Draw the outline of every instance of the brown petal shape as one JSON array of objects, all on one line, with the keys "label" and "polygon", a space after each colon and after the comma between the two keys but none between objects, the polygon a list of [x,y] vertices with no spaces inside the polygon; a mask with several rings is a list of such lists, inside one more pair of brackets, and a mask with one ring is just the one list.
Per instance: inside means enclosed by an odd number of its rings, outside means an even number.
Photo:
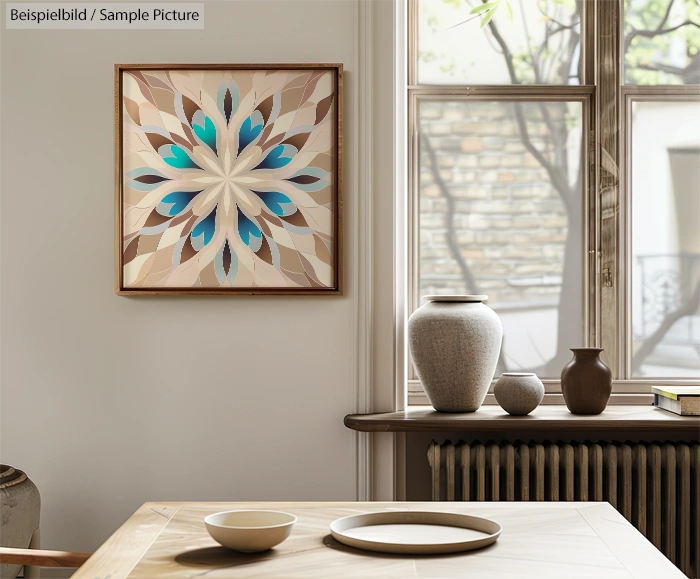
[{"label": "brown petal shape", "polygon": [[192,237],[188,236],[183,246],[180,259],[180,264],[184,263],[190,259],[198,253],[193,247],[191,242],[191,238]]},{"label": "brown petal shape", "polygon": [[304,287],[311,287],[311,284],[306,276],[302,273],[295,273],[283,268],[280,268],[283,274],[290,279],[296,283]]},{"label": "brown petal shape", "polygon": [[169,227],[173,227],[179,224],[188,219],[192,216],[192,210],[190,209],[185,213],[174,218],[172,222],[170,223]]},{"label": "brown petal shape", "polygon": [[228,276],[229,271],[232,260],[232,257],[228,242],[226,241],[222,256],[223,268],[226,275]]},{"label": "brown petal shape", "polygon": [[282,144],[288,144],[294,146],[299,152],[307,141],[311,133],[300,133],[285,140]]},{"label": "brown petal shape", "polygon": [[157,153],[159,147],[168,144],[173,144],[173,141],[157,133],[145,133],[151,145]]},{"label": "brown petal shape", "polygon": [[133,121],[135,123],[140,126],[140,117],[139,108],[138,104],[134,101],[126,97],[125,96],[123,100],[127,112],[129,116]]},{"label": "brown petal shape", "polygon": [[304,269],[299,257],[298,252],[279,244],[278,247],[280,258],[280,264],[281,268],[289,272],[293,272],[297,274],[304,274]]},{"label": "brown petal shape", "polygon": [[271,231],[268,225],[265,220],[265,216],[263,214],[259,215],[257,220],[257,224],[260,228],[267,236],[271,237],[272,235]]},{"label": "brown petal shape", "polygon": [[272,264],[272,256],[270,247],[265,236],[263,236],[262,241],[261,247],[256,253],[257,256],[267,263]]},{"label": "brown petal shape", "polygon": [[301,100],[299,106],[300,107],[307,102],[312,95],[320,79],[325,73],[324,70],[320,72],[314,72],[310,77],[308,82],[304,88],[304,95]]},{"label": "brown petal shape", "polygon": [[143,78],[153,87],[166,90],[173,93],[173,89],[167,84],[153,75],[143,74]]},{"label": "brown petal shape", "polygon": [[147,184],[151,184],[160,183],[170,179],[156,175],[143,175],[138,177],[133,180],[143,183]]},{"label": "brown petal shape", "polygon": [[182,128],[190,142],[192,147],[197,146],[198,144],[193,133],[191,128],[183,123],[181,123]]},{"label": "brown petal shape", "polygon": [[[283,134],[279,134],[264,143],[261,148],[264,152],[265,151],[269,148],[277,144],[283,139],[284,135]],[[274,124],[269,126],[273,128]]]},{"label": "brown petal shape", "polygon": [[314,235],[315,251],[316,256],[323,262],[329,265],[332,265],[331,255],[325,243],[316,235]]},{"label": "brown petal shape", "polygon": [[134,259],[137,255],[139,238],[137,237],[130,242],[124,250],[122,260],[124,265],[125,265]]},{"label": "brown petal shape", "polygon": [[296,212],[289,216],[282,216],[279,218],[290,224],[300,227],[308,227],[308,224],[303,215],[298,209]]},{"label": "brown petal shape", "polygon": [[143,96],[152,104],[157,107],[156,101],[150,91],[150,88],[141,74],[137,72],[130,72],[136,81]]},{"label": "brown petal shape", "polygon": [[270,96],[263,101],[257,106],[257,110],[262,114],[265,124],[267,124],[271,114],[273,106],[273,95]]},{"label": "brown petal shape", "polygon": [[163,216],[154,209],[150,214],[145,223],[143,227],[151,227],[159,225],[171,219],[170,217]]},{"label": "brown petal shape", "polygon": [[174,133],[171,133],[171,136],[174,142],[186,148],[191,151],[193,150],[193,146],[189,141],[184,139],[180,136]]},{"label": "brown petal shape", "polygon": [[316,117],[315,124],[317,125],[326,117],[333,101],[333,95],[329,95],[329,96],[323,99],[317,104],[316,111]]},{"label": "brown petal shape", "polygon": [[315,183],[320,180],[319,178],[314,176],[308,175],[298,175],[300,176],[292,177],[285,180],[300,184],[310,184]]},{"label": "brown petal shape", "polygon": [[200,108],[196,103],[187,97],[183,95],[182,97],[183,107],[184,112],[187,119],[190,125],[192,125],[192,117]]},{"label": "brown petal shape", "polygon": [[320,282],[315,276],[315,272],[311,263],[299,252],[299,258],[305,270],[305,274],[313,287],[325,287]]},{"label": "brown petal shape", "polygon": [[230,121],[232,112],[232,96],[230,91],[227,87],[224,97],[224,101],[223,103],[224,107],[224,111],[227,124],[228,125]]},{"label": "brown petal shape", "polygon": [[141,235],[139,238],[138,251],[138,255],[141,255],[149,253],[155,252],[162,236],[162,233],[154,235]]}]

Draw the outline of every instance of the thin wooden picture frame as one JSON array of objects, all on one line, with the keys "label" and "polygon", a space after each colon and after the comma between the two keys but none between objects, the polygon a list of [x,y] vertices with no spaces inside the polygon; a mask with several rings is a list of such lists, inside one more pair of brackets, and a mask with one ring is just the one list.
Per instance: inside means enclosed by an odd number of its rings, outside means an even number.
[{"label": "thin wooden picture frame", "polygon": [[[343,65],[339,63],[270,63],[266,64],[114,64],[115,115],[115,294],[125,296],[159,295],[343,295]],[[313,286],[230,286],[222,287],[182,286],[175,287],[161,286],[136,287],[125,283],[124,265],[127,246],[124,235],[125,211],[124,196],[125,184],[124,161],[124,73],[156,71],[167,73],[174,71],[229,71],[233,72],[246,71],[290,71],[327,71],[332,73],[333,96],[331,107],[333,116],[331,146],[334,153],[331,168],[332,178],[331,215],[332,233],[331,263],[332,277],[330,284],[315,283],[307,272],[303,274]],[[198,226],[193,223],[185,237],[191,237],[192,229]],[[223,250],[229,250],[229,268],[231,261],[230,243]],[[274,206],[283,207],[278,200]],[[224,272],[227,280],[230,270]],[[234,205],[241,215],[239,205]],[[132,236],[127,242],[136,239]],[[249,233],[248,240],[252,239]]]}]

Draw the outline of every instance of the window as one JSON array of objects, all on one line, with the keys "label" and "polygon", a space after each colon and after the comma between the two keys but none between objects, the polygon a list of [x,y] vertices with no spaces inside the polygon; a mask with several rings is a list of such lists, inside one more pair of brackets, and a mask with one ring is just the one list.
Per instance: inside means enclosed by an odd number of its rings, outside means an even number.
[{"label": "window", "polygon": [[[652,383],[697,383],[700,370],[700,4],[694,0],[411,0],[409,15],[409,286],[410,311],[420,306],[423,295],[458,293],[485,294],[503,322],[504,339],[497,371],[533,371],[543,378],[551,401],[558,401],[560,371],[572,356],[568,348],[584,345],[599,346],[615,377],[614,395],[626,395],[629,401],[646,400]],[[409,402],[424,402],[420,385],[410,373]]]}]

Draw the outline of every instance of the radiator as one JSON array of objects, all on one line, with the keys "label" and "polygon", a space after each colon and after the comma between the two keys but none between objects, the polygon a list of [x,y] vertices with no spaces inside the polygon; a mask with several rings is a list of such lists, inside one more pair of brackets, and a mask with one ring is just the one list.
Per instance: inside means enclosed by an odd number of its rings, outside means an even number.
[{"label": "radiator", "polygon": [[514,443],[475,442],[454,444],[448,441],[441,445],[433,441],[428,449],[428,460],[432,470],[432,500],[495,501],[608,501],[660,550],[689,577],[700,577],[700,446],[696,443]]}]

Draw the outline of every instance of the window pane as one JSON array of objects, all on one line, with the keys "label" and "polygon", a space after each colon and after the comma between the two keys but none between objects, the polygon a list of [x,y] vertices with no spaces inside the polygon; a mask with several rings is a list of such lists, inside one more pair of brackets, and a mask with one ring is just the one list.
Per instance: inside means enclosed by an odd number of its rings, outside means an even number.
[{"label": "window pane", "polygon": [[488,294],[490,306],[500,315],[504,329],[504,343],[498,371],[535,371],[542,377],[558,377],[564,364],[572,357],[569,348],[583,344],[582,287],[582,177],[581,173],[582,107],[580,103],[552,102],[524,102],[424,101],[419,105],[420,125],[420,294]]},{"label": "window pane", "polygon": [[[484,5],[477,0],[418,0],[418,84],[579,84],[580,32],[580,0],[499,0],[487,3],[495,10],[471,14],[472,9]],[[493,14],[491,21],[482,28],[481,21]]]},{"label": "window pane", "polygon": [[632,318],[633,344],[632,377],[700,377],[700,102],[634,102],[633,107],[632,138]]},{"label": "window pane", "polygon": [[696,0],[625,0],[625,36],[624,43],[625,65],[625,80],[626,84],[647,85],[672,84],[700,84],[700,55],[697,51],[700,47],[700,3]]}]

